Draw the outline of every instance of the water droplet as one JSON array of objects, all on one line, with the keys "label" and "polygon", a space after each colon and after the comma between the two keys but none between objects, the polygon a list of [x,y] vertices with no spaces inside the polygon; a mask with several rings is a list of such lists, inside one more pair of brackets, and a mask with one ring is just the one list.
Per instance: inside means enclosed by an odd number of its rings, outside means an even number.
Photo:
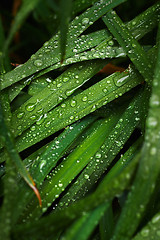
[{"label": "water droplet", "polygon": [[19,119],[23,117],[24,113],[25,112],[19,112],[17,115],[18,120]]},{"label": "water droplet", "polygon": [[82,101],[87,101],[88,97],[87,99],[87,96],[84,96],[82,99]]},{"label": "water droplet", "polygon": [[144,228],[141,232],[141,234],[143,237],[147,237],[149,234],[149,229],[148,228]]},{"label": "water droplet", "polygon": [[72,100],[71,103],[70,103],[72,107],[75,107],[76,105],[76,101],[74,100]]},{"label": "water droplet", "polygon": [[160,105],[159,96],[157,95],[152,95],[150,101],[151,108],[152,107],[158,107]]},{"label": "water droplet", "polygon": [[115,79],[114,81],[116,86],[119,86],[117,87],[121,86],[126,83],[128,79],[128,76],[128,75],[121,78]]},{"label": "water droplet", "polygon": [[147,126],[150,128],[155,128],[157,126],[158,122],[156,118],[154,117],[149,117],[147,120]]},{"label": "water droplet", "polygon": [[39,67],[43,65],[43,64],[42,60],[37,59],[37,60],[34,61],[34,65],[37,67]]},{"label": "water droplet", "polygon": [[26,106],[26,110],[30,112],[34,110],[35,106],[35,104],[29,104]]},{"label": "water droplet", "polygon": [[31,128],[31,131],[33,131],[37,128],[34,126],[35,125],[31,126],[30,130]]},{"label": "water droplet", "polygon": [[61,183],[58,184],[59,187],[63,187],[63,184]]},{"label": "water droplet", "polygon": [[83,18],[82,20],[82,24],[88,24],[89,22],[89,18]]},{"label": "water droplet", "polygon": [[160,214],[157,215],[152,218],[152,223],[154,224],[160,221]]},{"label": "water droplet", "polygon": [[62,108],[65,108],[66,106],[65,102],[64,104],[63,102],[61,105]]},{"label": "water droplet", "polygon": [[155,155],[157,153],[157,149],[154,147],[153,146],[150,150],[150,154],[153,155]]},{"label": "water droplet", "polygon": [[46,164],[46,160],[42,160],[39,166],[40,170],[42,170],[42,169]]},{"label": "water droplet", "polygon": [[97,152],[95,156],[97,158],[101,158],[101,153],[99,153]]},{"label": "water droplet", "polygon": [[89,175],[87,174],[85,174],[84,177],[87,181],[89,179]]}]

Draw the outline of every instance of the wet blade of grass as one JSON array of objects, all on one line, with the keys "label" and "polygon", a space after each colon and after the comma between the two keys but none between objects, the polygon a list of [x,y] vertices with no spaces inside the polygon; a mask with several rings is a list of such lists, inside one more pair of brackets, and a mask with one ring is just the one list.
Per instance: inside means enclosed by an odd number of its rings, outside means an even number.
[{"label": "wet blade of grass", "polygon": [[[143,98],[141,97],[130,103],[126,111],[122,115],[114,127],[107,136],[103,144],[94,155],[89,163],[83,171],[76,180],[76,181],[70,188],[67,193],[59,202],[58,207],[61,208],[67,206],[78,199],[83,197],[93,186],[107,169],[118,153],[123,147],[123,146],[128,139],[135,128],[139,123],[141,119],[140,116],[140,112],[141,102]],[[88,176],[85,179],[84,176]]]},{"label": "wet blade of grass", "polygon": [[[39,187],[52,169],[53,168],[55,167],[57,163],[64,154],[69,147],[83,132],[88,126],[94,122],[97,117],[92,116],[84,119],[80,122],[78,122],[65,129],[61,134],[50,143],[46,146],[42,147],[42,150],[40,149],[31,156],[24,160],[24,163],[34,177],[34,181],[36,182],[37,187]],[[16,208],[13,215],[14,216],[13,221],[15,223],[21,214],[25,206],[30,202],[33,197],[33,194],[31,190],[25,185],[23,181],[20,181],[19,184],[18,202],[19,206],[18,211]]]},{"label": "wet blade of grass", "polygon": [[[92,194],[80,201],[70,206],[66,209],[50,214],[50,216],[44,217],[37,223],[35,222],[30,222],[30,223],[17,226],[14,230],[14,235],[18,237],[21,235],[27,237],[31,234],[35,236],[35,239],[38,239],[38,237],[42,236],[42,238],[47,237],[48,235],[58,231],[72,223],[74,219],[82,215],[82,213],[87,212],[93,209],[102,203],[111,200],[116,194],[120,194],[128,185],[132,176],[138,160],[136,157],[131,162],[126,165],[122,164],[122,169],[115,165],[116,169],[112,174],[112,169],[105,177],[100,188],[99,188]],[[47,228],[47,231],[44,230]]]},{"label": "wet blade of grass", "polygon": [[1,102],[0,103],[0,126],[1,138],[4,144],[7,151],[7,153],[10,159],[15,165],[18,171],[26,182],[32,188],[36,195],[39,201],[40,206],[41,204],[41,199],[38,191],[32,178],[29,173],[26,169],[19,155],[16,150],[10,131],[8,129],[4,120],[4,115]]},{"label": "wet blade of grass", "polygon": [[[143,80],[138,75],[133,72],[129,73],[130,74],[124,73],[117,73],[110,76],[97,83],[88,89],[77,95],[72,97],[64,102],[65,105],[59,106],[51,111],[49,112],[47,116],[43,116],[38,123],[34,125],[34,132],[32,129],[33,127],[25,132],[19,137],[17,139],[16,145],[19,151],[21,151],[39,141],[59,130],[74,122],[92,112],[123,94],[139,84]],[[45,131],[48,126],[50,129],[49,131]],[[34,133],[34,138],[32,137]],[[74,105],[71,104],[74,102]]]},{"label": "wet blade of grass", "polygon": [[[58,34],[54,36],[54,37],[44,44],[44,46],[40,49],[24,64],[16,68],[12,71],[5,74],[2,79],[2,83],[1,87],[2,89],[11,85],[14,83],[19,81],[26,77],[30,76],[31,75],[60,61],[59,39],[59,35]],[[108,11],[125,1],[126,0],[116,0],[113,2],[108,1],[104,3],[99,2],[92,7],[88,10],[87,10],[74,20],[72,22],[69,29],[68,36],[68,41],[72,40],[73,41],[84,31],[98,19]],[[66,50],[66,58],[67,56],[67,48]],[[69,49],[70,52],[73,49]],[[93,14],[93,10],[95,14]]]},{"label": "wet blade of grass", "polygon": [[151,81],[152,79],[153,73],[150,62],[147,56],[147,55],[138,42],[133,36],[127,28],[126,26],[121,20],[116,13],[117,12],[112,11],[112,12],[107,13],[103,18],[104,23],[106,24],[108,28],[114,36],[119,43],[122,48],[123,46],[123,48],[128,56],[132,62],[136,67],[145,79],[147,81]]},{"label": "wet blade of grass", "polygon": [[[143,37],[146,33],[150,31],[155,27],[157,23],[159,18],[159,12],[160,6],[159,2],[148,9],[137,17],[132,20],[128,23],[127,22],[127,27],[131,32],[136,39],[139,39]],[[103,32],[99,31],[96,33],[98,34],[92,33],[87,36],[81,37],[76,40],[76,43],[74,42],[70,44],[69,48],[72,49],[76,49],[77,52],[86,50],[94,46],[96,46],[96,42],[98,44],[100,43],[96,41],[102,41],[101,37],[105,36]],[[23,83],[16,83],[14,89],[13,85],[10,91],[9,89],[9,94],[10,100],[13,100],[23,88],[29,82],[33,79],[34,79],[34,75],[31,79],[20,81]],[[40,71],[36,76],[40,76],[57,68],[60,67],[60,63],[53,66],[49,67],[44,70]],[[74,62],[79,61],[86,60],[87,56],[88,58],[88,52],[86,56],[86,54],[81,54],[77,60],[76,56]],[[114,56],[112,52],[112,55],[110,55],[114,57],[118,56],[122,55],[121,51],[120,50],[119,54],[117,50],[117,54],[113,51],[116,55]],[[110,34],[106,33],[107,34],[106,38],[108,38],[108,41],[113,39],[111,38],[113,38]],[[63,65],[67,64],[67,59],[65,64],[64,62]],[[93,53],[89,55],[93,56]],[[104,45],[102,44],[101,48]],[[84,46],[83,48],[83,44],[84,42]],[[94,37],[97,36],[97,38]],[[140,27],[140,32],[139,30]],[[109,54],[108,57],[110,56]]]},{"label": "wet blade of grass", "polygon": [[[63,101],[77,89],[97,73],[107,62],[99,59],[98,61],[77,64],[72,66],[66,71],[53,81],[49,84],[43,89],[32,97],[13,113],[12,122],[14,126],[14,135],[16,136],[21,134],[25,130],[30,127],[33,123],[37,122],[38,124],[38,119],[48,112]],[[72,108],[76,103],[72,101],[71,106]],[[21,128],[18,127],[21,126]]]},{"label": "wet blade of grass", "polygon": [[[152,93],[150,100],[149,108],[149,112],[146,124],[146,128],[145,141],[141,153],[141,158],[140,163],[136,177],[136,178],[121,215],[116,228],[112,239],[121,240],[121,239],[126,240],[130,239],[136,230],[141,220],[147,205],[151,197],[154,190],[157,179],[160,172],[160,158],[159,147],[160,141],[158,132],[160,128],[160,109],[159,104],[160,106],[159,97],[160,89],[159,85],[160,71],[160,47],[159,45],[158,53],[158,57],[156,66],[155,70],[155,74],[153,82]],[[160,29],[159,27],[158,38],[158,42],[160,37]],[[137,209],[137,211],[134,210]]]},{"label": "wet blade of grass", "polygon": [[147,225],[142,228],[140,232],[138,232],[136,236],[133,238],[131,239],[134,240],[151,240],[149,239],[159,240],[160,234],[160,213],[156,213],[158,214],[155,214],[151,220],[151,221],[148,222]]},{"label": "wet blade of grass", "polygon": [[[52,203],[65,189],[68,185],[83,169],[88,163],[91,159],[91,158],[96,152],[103,143],[105,139],[107,134],[114,125],[117,120],[117,119],[121,113],[121,109],[118,114],[118,111],[116,116],[110,119],[99,120],[97,121],[91,126],[92,130],[91,134],[64,160],[62,162],[53,172],[48,181],[45,181],[43,185],[41,190],[41,194],[43,199],[43,204],[44,212],[48,206],[52,204]],[[38,216],[42,214],[42,213],[35,205],[33,201],[32,207],[33,211],[32,212],[32,218],[36,218]],[[47,197],[46,195],[47,192]]]}]

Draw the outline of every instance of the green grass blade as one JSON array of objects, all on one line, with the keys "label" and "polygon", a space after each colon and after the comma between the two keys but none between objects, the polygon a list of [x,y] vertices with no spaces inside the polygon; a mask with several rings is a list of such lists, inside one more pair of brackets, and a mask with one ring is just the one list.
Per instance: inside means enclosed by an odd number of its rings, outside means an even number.
[{"label": "green grass blade", "polygon": [[[137,175],[127,201],[121,215],[114,234],[113,239],[122,240],[120,239],[126,240],[130,239],[136,230],[141,220],[148,202],[154,190],[155,184],[157,180],[160,170],[159,146],[160,142],[158,133],[160,127],[159,123],[160,111],[159,104],[160,106],[159,99],[159,95],[160,89],[159,85],[160,71],[160,46],[158,52],[158,57],[156,66],[155,70],[155,74],[153,82],[152,93],[150,100],[150,105],[148,117],[147,119],[145,141],[141,153],[141,159]],[[159,29],[158,36],[158,41],[160,34],[160,27]],[[137,209],[137,211],[134,210]]]},{"label": "green grass blade", "polygon": [[[38,153],[35,152],[33,155],[24,160],[24,162],[26,166],[34,177],[34,180],[38,188],[42,183],[52,169],[53,168],[54,168],[60,159],[64,154],[69,147],[79,136],[87,127],[95,121],[96,117],[91,117],[86,118],[80,122],[78,122],[65,129],[61,134],[50,143],[38,150]],[[19,206],[18,211],[16,208],[13,215],[14,217],[14,221],[15,223],[21,214],[25,206],[30,202],[33,197],[33,192],[21,181],[19,184],[18,202]]]},{"label": "green grass blade", "polygon": [[71,13],[72,4],[72,0],[61,0],[60,3],[60,11],[59,15],[60,19],[60,45],[61,59],[61,63],[62,63],[65,57],[66,47],[67,41],[67,37],[68,29]]},{"label": "green grass blade", "polygon": [[[63,101],[78,88],[82,85],[98,72],[101,68],[102,69],[106,62],[102,60],[97,60],[99,61],[77,64],[72,66],[66,71],[62,74],[56,79],[51,81],[52,82],[43,89],[32,97],[13,113],[12,122],[14,126],[14,135],[16,136],[21,134],[25,130],[30,127],[33,123],[37,122],[41,117]],[[74,102],[70,104],[74,107]]]},{"label": "green grass blade", "polygon": [[148,222],[146,226],[143,227],[141,231],[137,233],[137,235],[131,240],[151,240],[149,239],[159,240],[160,236],[160,213],[156,213],[158,214],[155,214],[153,218]]},{"label": "green grass blade", "polygon": [[38,191],[32,178],[29,173],[26,169],[19,155],[16,150],[15,146],[14,145],[13,139],[12,139],[10,131],[8,129],[4,120],[4,116],[2,106],[0,101],[0,126],[1,138],[4,143],[5,147],[6,147],[7,153],[9,156],[11,160],[15,165],[17,169],[21,175],[30,187],[32,188],[36,195],[39,200],[40,206],[41,204],[41,199]]},{"label": "green grass blade", "polygon": [[6,161],[6,176],[4,182],[4,196],[3,203],[0,209],[1,214],[0,223],[0,229],[1,229],[0,233],[0,237],[1,239],[10,240],[10,235],[12,224],[13,210],[17,205],[17,198],[18,188],[17,181],[16,177],[17,173],[14,163],[11,161],[9,157],[8,157]]},{"label": "green grass blade", "polygon": [[[20,151],[28,147],[50,135],[59,130],[74,122],[92,112],[103,105],[104,105],[113,100],[127,91],[136,86],[143,80],[137,76],[139,75],[132,73],[127,74],[125,73],[117,73],[110,76],[97,83],[88,89],[77,95],[65,101],[64,105],[58,107],[49,112],[48,116],[45,118],[43,117],[41,122],[36,122],[39,124],[35,124],[35,130],[28,130],[18,138],[16,143],[17,147]],[[46,127],[50,127],[50,131],[46,131]],[[74,104],[73,108],[71,105],[74,100]],[[34,138],[32,137],[34,133]]]},{"label": "green grass blade", "polygon": [[111,236],[113,231],[114,226],[113,213],[112,206],[112,202],[110,202],[108,207],[105,211],[104,214],[99,223],[100,239],[103,240],[110,239]]},{"label": "green grass blade", "polygon": [[[30,76],[31,75],[60,61],[59,40],[59,35],[55,35],[50,41],[45,43],[43,47],[40,49],[24,64],[5,75],[2,79],[2,86],[0,87],[4,88],[13,84],[14,83],[19,81],[26,77]],[[69,35],[68,42],[71,37],[72,41],[74,41],[80,34],[98,19],[108,11],[125,1],[126,0],[116,0],[113,2],[108,1],[104,3],[98,2],[92,7],[88,10],[81,14],[80,17],[73,20],[70,26],[68,34]],[[69,48],[69,53],[73,50]],[[66,50],[66,58],[67,56],[67,48]],[[79,26],[76,29],[75,26]],[[72,53],[74,56],[73,51]],[[54,50],[54,55],[53,53]]]},{"label": "green grass blade", "polygon": [[[24,236],[28,237],[34,234],[36,240],[38,232],[43,238],[53,233],[72,223],[74,219],[82,215],[82,213],[87,212],[96,207],[102,203],[112,199],[116,194],[120,194],[127,186],[133,174],[138,159],[134,158],[126,167],[123,165],[122,169],[116,168],[117,170],[107,174],[103,181],[102,187],[98,188],[95,193],[74,204],[70,206],[66,209],[56,212],[58,213],[53,213],[48,216],[41,219],[38,223],[34,222],[17,226],[14,230],[15,237],[26,235]],[[47,231],[44,230],[47,228]]]},{"label": "green grass blade", "polygon": [[19,28],[27,17],[36,6],[38,4],[39,0],[24,0],[21,5],[20,9],[15,17],[13,25],[12,25],[7,39],[4,46],[4,50],[5,52],[8,48],[14,36],[14,35]]},{"label": "green grass blade", "polygon": [[[66,195],[60,200],[59,205],[60,208],[67,206],[78,199],[83,197],[94,185],[110,165],[116,156],[130,136],[132,132],[139,123],[141,119],[139,114],[142,98],[137,98],[129,105],[126,111],[125,111],[117,122],[113,129],[110,128],[110,132],[107,135],[107,137],[102,146],[98,150],[92,158],[92,159],[87,166],[79,176],[74,184],[71,186]],[[110,120],[113,121],[114,118]]]},{"label": "green grass blade", "polygon": [[[90,159],[96,152],[103,143],[107,133],[110,129],[114,123],[117,118],[116,116],[112,121],[108,121],[108,119],[100,120],[96,121],[92,126],[93,131],[92,132],[67,158],[53,171],[53,177],[48,180],[50,181],[45,181],[43,187],[42,185],[41,193],[43,201],[43,211],[45,211],[48,206],[52,204],[52,203],[65,189],[68,185],[83,169],[88,163],[91,159]],[[32,212],[32,218],[34,218],[42,214],[42,212],[36,207],[34,203],[33,204],[32,209],[34,209]],[[48,193],[47,195],[46,197],[46,193]]]},{"label": "green grass blade", "polygon": [[104,203],[93,210],[93,211],[86,214],[79,219],[74,223],[70,227],[64,235],[63,237],[67,240],[87,240],[98,223],[106,210],[108,209],[109,205],[109,203]]},{"label": "green grass blade", "polygon": [[123,46],[123,48],[130,59],[142,75],[145,79],[146,81],[150,81],[152,80],[153,72],[148,58],[147,55],[140,45],[130,32],[125,25],[114,11],[107,13],[103,18],[104,23],[105,23],[111,32],[117,40],[119,43],[122,48]]},{"label": "green grass blade", "polygon": [[[127,22],[127,27],[136,39],[140,39],[141,38],[147,33],[153,29],[157,24],[159,18],[159,14],[160,4],[156,2],[156,4],[152,6],[144,12],[143,13],[139,15],[128,23]],[[78,46],[80,46],[80,49],[85,50],[89,47],[93,47],[100,43],[99,41],[103,40],[104,33],[100,31],[99,30],[96,34],[97,38],[95,38],[95,33],[87,35],[85,35],[77,39],[77,44],[74,43],[76,42],[71,43],[70,48],[72,49],[76,49],[76,51],[80,51]],[[9,89],[9,97],[11,101],[13,100],[26,85],[29,81],[35,78],[34,76],[30,79],[26,80],[27,81],[22,80],[22,83],[16,83],[15,86],[13,85],[11,89]],[[58,66],[52,66],[47,68],[47,69],[42,71],[38,73],[38,76],[40,76],[55,69],[61,65],[59,64],[60,65],[55,64]],[[108,38],[109,41],[113,38],[108,32],[106,38]],[[80,60],[86,59],[86,55],[81,54],[80,58],[82,58]],[[88,46],[87,47],[87,48],[82,48],[84,42],[84,47]],[[121,52],[116,57],[120,56]]]}]

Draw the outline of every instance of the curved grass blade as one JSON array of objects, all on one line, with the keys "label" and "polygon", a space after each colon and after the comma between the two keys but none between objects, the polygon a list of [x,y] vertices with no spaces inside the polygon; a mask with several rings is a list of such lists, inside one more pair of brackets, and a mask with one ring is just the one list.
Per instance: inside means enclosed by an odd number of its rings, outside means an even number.
[{"label": "curved grass blade", "polygon": [[[160,128],[160,104],[159,100],[160,88],[159,84],[160,74],[160,45],[158,51],[158,57],[156,66],[155,70],[155,74],[153,82],[152,93],[150,100],[149,108],[149,112],[147,120],[146,129],[145,141],[141,153],[141,159],[139,167],[136,178],[121,215],[116,228],[112,239],[117,240],[129,240],[136,230],[142,218],[147,205],[151,197],[154,190],[157,179],[160,172],[160,158],[159,147],[160,141],[158,132]],[[160,29],[159,27],[158,36],[158,42],[160,38]],[[134,210],[137,209],[137,211]]]},{"label": "curved grass blade", "polygon": [[8,129],[4,120],[4,116],[2,106],[0,101],[0,126],[1,138],[4,143],[5,147],[6,147],[7,153],[12,161],[13,161],[16,166],[17,169],[21,175],[30,187],[32,188],[36,195],[39,201],[40,207],[41,205],[41,199],[38,191],[32,178],[24,166],[22,161],[20,157],[15,148],[11,135],[10,131]]},{"label": "curved grass blade", "polygon": [[123,46],[123,48],[130,59],[142,75],[145,79],[147,81],[151,81],[152,79],[153,73],[152,68],[146,53],[145,52],[140,45],[127,28],[126,26],[121,20],[116,13],[117,12],[112,11],[112,12],[107,13],[103,18],[104,23],[106,24],[108,28],[114,36],[119,43],[122,48]]}]

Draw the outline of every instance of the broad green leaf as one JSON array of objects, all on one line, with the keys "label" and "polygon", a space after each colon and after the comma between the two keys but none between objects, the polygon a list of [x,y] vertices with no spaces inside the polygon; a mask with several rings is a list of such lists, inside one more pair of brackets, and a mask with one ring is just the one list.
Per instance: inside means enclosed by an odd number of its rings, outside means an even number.
[{"label": "broad green leaf", "polygon": [[[149,109],[149,113],[147,119],[146,126],[145,141],[141,153],[140,165],[139,166],[135,181],[133,184],[132,188],[125,205],[116,228],[112,239],[122,240],[120,239],[126,240],[130,239],[136,230],[141,220],[147,205],[154,190],[157,179],[160,172],[160,158],[159,147],[160,141],[158,132],[160,128],[160,105],[159,98],[160,88],[159,84],[160,72],[160,45],[158,51],[158,57],[156,66],[155,70],[155,74],[153,82],[152,93],[150,100]],[[159,27],[158,38],[158,43],[160,36],[160,29]],[[137,209],[137,211],[134,210]]]}]

